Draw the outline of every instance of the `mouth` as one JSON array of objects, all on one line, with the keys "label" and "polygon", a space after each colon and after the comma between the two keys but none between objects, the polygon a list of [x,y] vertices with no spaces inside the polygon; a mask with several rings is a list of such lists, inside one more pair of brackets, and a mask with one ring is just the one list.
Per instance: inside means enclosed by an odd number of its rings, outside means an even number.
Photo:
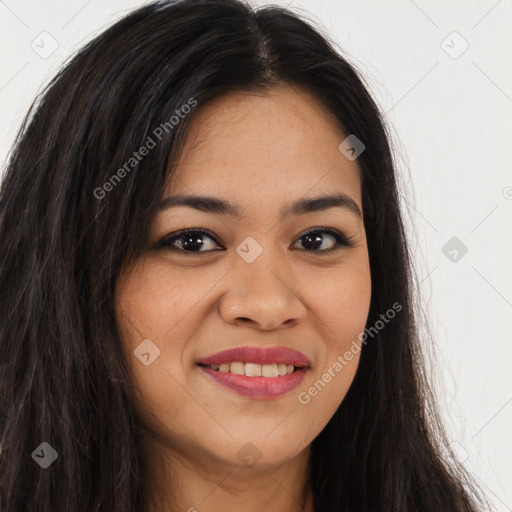
[{"label": "mouth", "polygon": [[300,384],[311,367],[311,361],[303,354],[297,351],[283,347],[241,347],[230,349],[200,360],[196,365],[217,383],[240,395],[254,399],[270,400],[278,398],[288,393]]}]

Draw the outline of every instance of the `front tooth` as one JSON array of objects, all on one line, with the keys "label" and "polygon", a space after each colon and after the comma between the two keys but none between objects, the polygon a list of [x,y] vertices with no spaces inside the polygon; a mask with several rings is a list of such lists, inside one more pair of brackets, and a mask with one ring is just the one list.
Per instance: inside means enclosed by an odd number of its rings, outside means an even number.
[{"label": "front tooth", "polygon": [[230,373],[238,375],[244,375],[245,367],[244,363],[242,362],[234,362],[230,364]]},{"label": "front tooth", "polygon": [[219,371],[222,372],[229,372],[230,368],[230,364],[228,363],[224,363],[219,365]]},{"label": "front tooth", "polygon": [[264,377],[276,377],[280,374],[278,372],[278,368],[277,364],[263,364],[265,365],[261,365],[261,375]]},{"label": "front tooth", "polygon": [[294,366],[292,365],[286,365],[286,369],[287,373],[288,374],[292,373],[294,370]]},{"label": "front tooth", "polygon": [[278,371],[278,375],[281,376],[286,375],[287,373],[287,366],[284,364],[278,364],[277,367]]},{"label": "front tooth", "polygon": [[253,377],[260,376],[262,375],[262,365],[260,364],[250,363],[246,363],[245,366],[245,375]]}]

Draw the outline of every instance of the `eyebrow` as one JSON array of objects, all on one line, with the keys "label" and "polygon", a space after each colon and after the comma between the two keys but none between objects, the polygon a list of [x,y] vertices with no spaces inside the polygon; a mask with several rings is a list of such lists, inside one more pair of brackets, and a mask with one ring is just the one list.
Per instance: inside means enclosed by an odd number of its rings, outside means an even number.
[{"label": "eyebrow", "polygon": [[[164,210],[176,206],[187,206],[208,213],[228,215],[238,218],[243,217],[243,209],[238,205],[222,199],[207,196],[185,195],[174,195],[163,199],[160,204],[160,210]],[[326,210],[335,207],[339,207],[344,208],[362,218],[362,214],[360,209],[356,202],[350,197],[343,193],[335,194],[312,198],[303,198],[289,205],[285,205],[281,211],[281,216],[283,217],[289,214],[294,215],[301,215]]]}]

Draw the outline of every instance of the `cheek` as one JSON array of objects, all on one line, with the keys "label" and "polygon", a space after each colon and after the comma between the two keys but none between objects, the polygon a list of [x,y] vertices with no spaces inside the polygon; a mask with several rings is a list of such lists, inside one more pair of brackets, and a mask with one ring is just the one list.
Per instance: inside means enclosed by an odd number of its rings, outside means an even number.
[{"label": "cheek", "polygon": [[369,269],[365,264],[351,264],[347,263],[332,271],[316,275],[312,290],[318,298],[316,301],[310,300],[310,304],[316,303],[315,315],[323,325],[323,332],[329,349],[345,350],[345,346],[350,344],[364,329],[369,311],[371,295],[371,281]]},{"label": "cheek", "polygon": [[[144,421],[158,432],[178,429],[182,422],[182,415],[177,414],[188,406],[191,397],[179,383],[184,381],[181,355],[188,330],[193,328],[187,320],[187,313],[204,293],[200,293],[199,284],[178,276],[170,271],[162,272],[159,267],[142,261],[138,266],[119,279],[116,291],[116,315],[118,319],[125,356],[128,362],[136,393],[134,406]],[[144,339],[149,339],[161,352],[147,367],[135,357],[134,351]]]},{"label": "cheek", "polygon": [[187,269],[181,269],[179,273],[175,270],[171,270],[165,265],[146,263],[141,263],[129,276],[119,282],[117,290],[116,312],[125,333],[129,339],[149,338],[157,343],[167,344],[166,340],[172,335],[173,340],[180,338],[180,333],[187,329],[187,316],[214,285],[218,278],[198,272],[187,272]]},{"label": "cheek", "polygon": [[323,342],[322,351],[315,373],[302,389],[303,394],[299,396],[299,402],[308,405],[313,410],[320,424],[325,424],[332,416],[343,400],[355,376],[359,361],[361,345],[359,338],[366,325],[371,300],[371,278],[368,264],[363,258],[353,262],[345,261],[336,268],[324,273],[316,273],[312,289],[319,300],[309,300],[310,304],[316,303],[315,316],[318,320],[317,325],[322,334]]}]

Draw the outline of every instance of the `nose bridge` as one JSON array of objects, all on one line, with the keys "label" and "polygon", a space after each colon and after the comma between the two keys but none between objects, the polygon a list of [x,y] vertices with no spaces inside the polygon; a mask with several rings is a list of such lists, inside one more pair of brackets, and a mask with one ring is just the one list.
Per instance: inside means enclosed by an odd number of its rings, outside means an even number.
[{"label": "nose bridge", "polygon": [[238,274],[238,278],[242,280],[244,287],[247,286],[252,289],[253,293],[257,293],[261,292],[267,295],[277,294],[286,296],[292,292],[288,283],[287,275],[290,273],[287,270],[285,259],[276,244],[273,236],[270,232],[259,237],[260,242],[251,236],[246,237],[237,247],[236,251],[238,258],[235,258],[234,267],[234,271]]}]

